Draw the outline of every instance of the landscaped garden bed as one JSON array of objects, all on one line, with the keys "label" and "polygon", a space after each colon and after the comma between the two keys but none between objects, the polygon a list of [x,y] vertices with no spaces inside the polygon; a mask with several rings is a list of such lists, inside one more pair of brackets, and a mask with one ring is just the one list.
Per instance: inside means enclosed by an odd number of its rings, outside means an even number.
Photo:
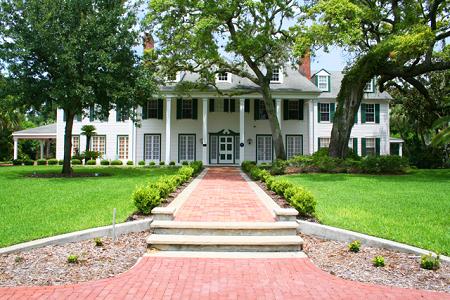
[{"label": "landscaped garden bed", "polygon": [[150,232],[139,232],[120,235],[114,244],[111,238],[103,238],[99,240],[88,240],[56,246],[48,246],[24,252],[0,255],[0,286],[33,286],[70,284],[111,277],[119,274],[128,271],[147,250],[146,238]]},{"label": "landscaped garden bed", "polygon": [[[420,257],[416,255],[377,248],[366,247],[362,245],[359,252],[355,253],[350,251],[347,243],[321,239],[313,236],[301,234],[301,236],[304,240],[304,251],[313,262],[317,266],[327,272],[340,278],[369,283],[400,287],[432,290],[450,292],[450,265],[442,263],[438,270],[426,270],[420,267]],[[382,256],[384,259],[385,266],[375,267],[373,261],[376,256]]]}]

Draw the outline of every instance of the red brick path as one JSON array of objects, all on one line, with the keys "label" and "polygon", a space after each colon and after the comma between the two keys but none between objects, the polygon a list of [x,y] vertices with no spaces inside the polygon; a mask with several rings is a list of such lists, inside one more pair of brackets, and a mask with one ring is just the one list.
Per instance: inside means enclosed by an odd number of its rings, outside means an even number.
[{"label": "red brick path", "polygon": [[0,289],[0,299],[196,299],[354,299],[450,299],[450,294],[423,291],[371,285],[340,279],[322,271],[316,267],[307,259],[234,259],[145,257],[132,270],[113,278],[75,285],[55,287],[11,288]]},{"label": "red brick path", "polygon": [[205,176],[193,191],[175,216],[175,221],[244,221],[262,221],[273,222],[274,218],[241,175],[239,169],[226,167],[227,168],[210,168]]}]

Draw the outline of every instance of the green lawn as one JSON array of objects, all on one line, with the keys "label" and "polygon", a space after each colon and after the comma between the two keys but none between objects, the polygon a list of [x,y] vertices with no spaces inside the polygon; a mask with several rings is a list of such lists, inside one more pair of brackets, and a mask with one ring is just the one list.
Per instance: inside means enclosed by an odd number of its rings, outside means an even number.
[{"label": "green lawn", "polygon": [[302,174],[286,176],[291,181],[306,187],[313,192],[317,200],[317,216],[321,223],[381,237],[450,255],[450,170],[415,170],[411,174],[398,176],[381,176],[338,174]]},{"label": "green lawn", "polygon": [[176,168],[141,168],[119,167],[75,167],[75,172],[97,172],[112,175],[103,177],[69,178],[30,178],[24,176],[35,172],[39,173],[48,172],[60,172],[61,167],[55,166],[25,166],[21,167],[0,167],[0,247],[40,238],[104,225],[111,224],[113,208],[117,208],[117,222],[123,222],[135,209],[131,197],[132,192],[136,186],[158,178],[162,175],[175,173]]}]

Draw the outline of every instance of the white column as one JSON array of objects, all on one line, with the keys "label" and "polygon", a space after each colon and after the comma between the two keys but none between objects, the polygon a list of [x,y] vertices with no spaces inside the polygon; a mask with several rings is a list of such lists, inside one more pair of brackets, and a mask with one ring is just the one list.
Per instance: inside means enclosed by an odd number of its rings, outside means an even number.
[{"label": "white column", "polygon": [[402,149],[403,143],[399,143],[399,156],[402,157]]},{"label": "white column", "polygon": [[130,117],[129,123],[130,127],[129,125],[128,143],[128,160],[132,160],[135,165],[137,165],[137,162],[135,161],[134,154],[134,139],[135,141],[134,134],[134,122]]},{"label": "white column", "polygon": [[314,105],[313,100],[309,100],[308,103],[308,116],[309,132],[308,136],[309,144],[309,154],[313,154],[314,152],[314,143],[315,139],[314,134],[314,127],[315,123],[314,116]]},{"label": "white column", "polygon": [[166,101],[166,123],[165,142],[165,162],[167,166],[170,162],[171,147],[171,98],[167,96]]},{"label": "white column", "polygon": [[16,160],[18,157],[18,139],[16,138],[14,138],[14,151],[13,158]]},{"label": "white column", "polygon": [[208,146],[207,148],[208,142],[208,128],[207,124],[208,120],[208,100],[209,99],[205,98],[201,101],[203,102],[202,109],[202,122],[203,120],[202,127],[202,155],[203,165],[207,165],[208,163],[208,159],[207,155],[208,151],[207,152]]},{"label": "white column", "polygon": [[275,100],[276,102],[276,113],[278,121],[280,125],[280,130],[281,128],[281,119],[282,121],[281,116],[281,99],[277,99]]},{"label": "white column", "polygon": [[[245,104],[245,99],[240,99],[240,106],[239,104],[240,110],[239,109],[240,113],[240,143],[239,148],[240,146],[240,160],[241,164],[245,159]],[[244,146],[242,146],[240,145],[244,145]]]},{"label": "white column", "polygon": [[44,157],[44,141],[40,141],[40,159],[43,159]]}]

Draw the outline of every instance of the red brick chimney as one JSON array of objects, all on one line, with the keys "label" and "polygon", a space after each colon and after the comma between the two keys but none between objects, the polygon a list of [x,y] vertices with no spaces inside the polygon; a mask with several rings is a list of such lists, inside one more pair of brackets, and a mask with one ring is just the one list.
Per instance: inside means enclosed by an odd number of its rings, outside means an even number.
[{"label": "red brick chimney", "polygon": [[310,52],[308,51],[309,52],[305,53],[304,57],[300,58],[299,63],[299,72],[309,80],[311,79],[311,69],[310,62],[311,64],[310,57]]},{"label": "red brick chimney", "polygon": [[154,47],[154,41],[150,33],[146,32],[145,34],[144,32],[143,42],[144,50],[153,49]]}]

